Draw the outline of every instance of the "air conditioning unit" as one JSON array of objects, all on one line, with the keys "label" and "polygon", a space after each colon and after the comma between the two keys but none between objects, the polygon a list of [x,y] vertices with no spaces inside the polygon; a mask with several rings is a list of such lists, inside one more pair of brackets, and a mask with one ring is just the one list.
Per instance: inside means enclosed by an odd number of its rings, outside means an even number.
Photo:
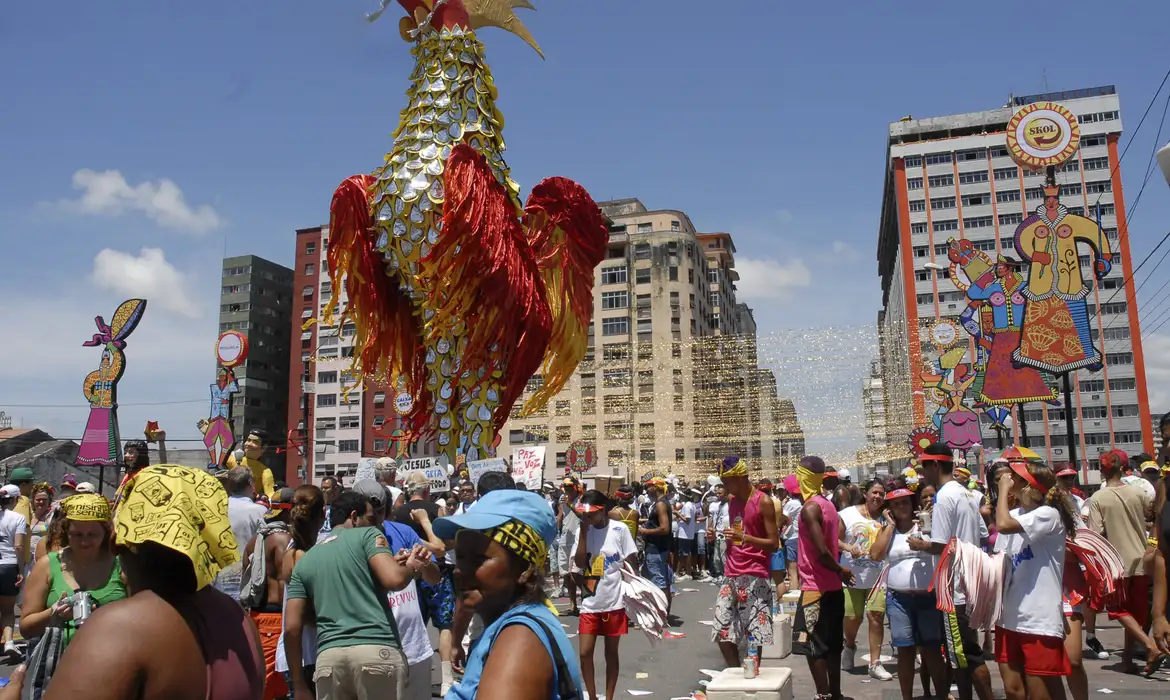
[{"label": "air conditioning unit", "polygon": [[1052,449],[1055,454],[1063,454],[1063,448],[1057,447]]},{"label": "air conditioning unit", "polygon": [[1092,400],[1100,400],[1100,398],[1101,398],[1099,394],[1093,394],[1091,397]]}]

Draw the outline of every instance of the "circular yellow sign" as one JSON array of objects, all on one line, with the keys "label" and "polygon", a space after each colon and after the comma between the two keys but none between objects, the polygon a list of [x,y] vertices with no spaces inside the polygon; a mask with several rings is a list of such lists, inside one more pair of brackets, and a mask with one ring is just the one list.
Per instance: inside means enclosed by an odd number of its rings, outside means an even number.
[{"label": "circular yellow sign", "polygon": [[1076,117],[1066,107],[1050,102],[1038,102],[1027,105],[1015,113],[1007,125],[1007,144],[1010,155],[1021,166],[1032,169],[1042,169],[1046,167],[1059,165],[1074,155],[1079,146],[1080,132]]}]

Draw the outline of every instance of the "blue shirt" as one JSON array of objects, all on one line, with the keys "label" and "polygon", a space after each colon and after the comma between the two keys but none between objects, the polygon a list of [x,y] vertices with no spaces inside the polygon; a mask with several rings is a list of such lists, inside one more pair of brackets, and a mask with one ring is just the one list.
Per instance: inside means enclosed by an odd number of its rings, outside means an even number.
[{"label": "blue shirt", "polygon": [[397,554],[400,550],[405,549],[410,550],[417,544],[422,544],[422,541],[411,527],[389,520],[384,520],[382,524],[384,533],[387,538],[392,553]]},{"label": "blue shirt", "polygon": [[550,699],[559,700],[556,663],[552,653],[552,642],[536,622],[521,614],[526,613],[542,621],[551,633],[572,675],[573,684],[578,690],[579,697],[584,697],[583,685],[576,654],[558,618],[553,616],[547,606],[536,603],[525,603],[511,608],[485,630],[481,636],[472,642],[463,677],[459,683],[451,687],[445,700],[474,700],[487,658],[497,637],[508,625],[521,624],[529,627],[545,647],[554,670]]}]

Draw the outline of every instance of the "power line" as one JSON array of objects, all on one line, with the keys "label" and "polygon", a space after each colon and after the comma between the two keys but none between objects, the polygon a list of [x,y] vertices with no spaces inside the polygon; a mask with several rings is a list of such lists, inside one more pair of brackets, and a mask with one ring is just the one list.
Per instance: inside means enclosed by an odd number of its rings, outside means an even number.
[{"label": "power line", "polygon": [[1127,228],[1132,224],[1132,220],[1136,215],[1136,211],[1157,164],[1155,157],[1159,147],[1162,130],[1164,126],[1168,109],[1170,109],[1170,91],[1168,91],[1166,102],[1164,106],[1163,113],[1150,155],[1143,183],[1134,201],[1126,215],[1127,217]]},{"label": "power line", "polygon": [[[33,408],[90,409],[89,404],[79,403],[73,404],[0,404],[1,408]],[[173,405],[181,404],[204,403],[210,401],[210,398],[198,399],[170,401],[150,402],[128,403],[119,403],[117,407],[150,406]]]},{"label": "power line", "polygon": [[[1116,172],[1125,156],[1135,141],[1141,129],[1144,122],[1170,76],[1170,70],[1168,70],[1155,93],[1152,97],[1137,126],[1117,161],[1111,170],[1110,175],[1110,180]],[[1100,193],[1094,206],[1099,202],[1104,193]]]}]

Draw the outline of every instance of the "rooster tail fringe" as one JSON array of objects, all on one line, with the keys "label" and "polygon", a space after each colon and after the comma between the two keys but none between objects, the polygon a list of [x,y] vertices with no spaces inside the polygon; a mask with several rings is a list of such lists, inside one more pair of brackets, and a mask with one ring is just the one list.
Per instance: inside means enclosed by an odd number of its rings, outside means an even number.
[{"label": "rooster tail fringe", "polygon": [[[335,192],[330,209],[330,241],[327,258],[330,277],[335,280],[343,278],[349,301],[341,316],[339,326],[347,319],[354,323],[356,331],[353,368],[363,377],[387,377],[392,388],[396,388],[399,379],[404,380],[406,389],[415,397],[415,411],[424,412],[426,401],[416,394],[425,387],[425,355],[419,351],[420,329],[409,298],[403,294],[395,277],[387,274],[381,254],[377,250],[370,207],[374,177],[370,175],[355,175],[342,182]],[[323,315],[324,322],[333,326],[339,295],[334,293]]]},{"label": "rooster tail fringe", "polygon": [[501,396],[494,418],[496,428],[503,424],[530,377],[539,367],[552,329],[544,288],[537,274],[536,263],[526,243],[513,200],[494,175],[483,156],[464,143],[453,148],[444,178],[446,195],[443,216],[443,234],[422,263],[432,277],[436,312],[426,328],[431,339],[452,331],[462,322],[466,343],[461,366],[479,373],[478,382],[482,382],[498,370],[505,370]]},{"label": "rooster tail fringe", "polygon": [[529,245],[535,256],[537,267],[544,284],[552,321],[551,338],[542,363],[543,385],[529,400],[523,409],[526,414],[539,410],[564,387],[586,352],[586,331],[593,312],[592,288],[595,268],[604,258],[609,238],[609,233],[600,209],[583,187],[568,178],[555,177],[544,180],[533,189],[525,208],[525,222]]}]

